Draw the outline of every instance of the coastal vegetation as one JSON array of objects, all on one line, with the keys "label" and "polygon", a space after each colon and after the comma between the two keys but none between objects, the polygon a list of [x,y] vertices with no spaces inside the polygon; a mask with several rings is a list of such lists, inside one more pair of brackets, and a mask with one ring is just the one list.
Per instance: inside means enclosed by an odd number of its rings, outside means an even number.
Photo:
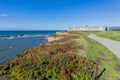
[{"label": "coastal vegetation", "polygon": [[111,52],[101,44],[96,41],[93,40],[88,38],[88,32],[72,31],[73,32],[69,32],[69,34],[61,35],[54,35],[55,39],[56,38],[62,37],[63,38],[50,40],[50,42],[41,44],[38,46],[32,49],[24,51],[21,55],[20,53],[17,58],[6,63],[0,65],[0,75],[5,76],[10,79],[17,80],[61,80],[97,80],[96,76],[97,78],[103,69],[104,70],[106,71],[104,73],[100,75],[99,80],[118,80],[120,79],[119,74],[120,76],[120,59]]},{"label": "coastal vegetation", "polygon": [[[81,55],[75,54],[77,53],[79,49],[84,49],[86,48],[82,45],[76,43],[78,42],[76,40],[80,38],[82,35],[82,33],[70,33],[66,35],[62,35],[64,37],[62,39],[53,41],[46,43],[41,44],[41,45],[29,50],[23,52],[20,56],[20,53],[17,58],[6,63],[0,65],[0,75],[4,75],[8,78],[15,80],[57,80],[79,80],[77,79],[84,80],[93,80],[94,77],[95,63],[96,65],[95,61],[89,58],[85,57]],[[57,37],[61,36],[61,35],[58,35],[59,36]],[[58,36],[56,35],[54,35],[54,36]]]},{"label": "coastal vegetation", "polygon": [[[88,35],[90,35],[88,34],[92,32],[83,32],[85,36],[83,36],[77,40],[80,45],[84,45],[86,48],[86,50],[79,50],[78,55],[79,53],[81,54],[82,52],[82,55],[86,56],[95,60],[98,61],[99,67],[99,72],[103,70],[105,67],[106,69],[106,70],[100,78],[100,80],[118,80],[120,79],[119,74],[120,76],[120,59],[110,51],[101,44],[98,42],[92,39],[90,39],[86,36]],[[95,33],[99,33],[101,32],[97,32]],[[104,34],[102,31],[101,34],[103,33]]]}]

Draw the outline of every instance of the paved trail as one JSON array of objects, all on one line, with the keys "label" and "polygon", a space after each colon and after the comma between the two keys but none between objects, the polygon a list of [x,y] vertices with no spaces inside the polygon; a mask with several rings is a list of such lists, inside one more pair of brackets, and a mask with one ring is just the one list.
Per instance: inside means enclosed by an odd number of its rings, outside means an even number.
[{"label": "paved trail", "polygon": [[96,36],[95,34],[92,34],[87,37],[95,40],[99,42],[105,46],[117,56],[120,58],[120,41],[116,41],[104,38]]}]

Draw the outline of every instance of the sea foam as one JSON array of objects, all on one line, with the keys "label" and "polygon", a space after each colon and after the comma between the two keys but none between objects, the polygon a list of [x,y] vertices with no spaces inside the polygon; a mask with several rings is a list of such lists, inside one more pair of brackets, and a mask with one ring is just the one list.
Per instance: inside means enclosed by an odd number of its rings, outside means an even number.
[{"label": "sea foam", "polygon": [[0,38],[1,40],[8,39],[20,38],[33,37],[39,37],[43,36],[44,37],[48,37],[50,35],[25,35],[21,34],[23,35],[20,34],[18,35],[14,35],[8,36],[10,35],[0,36]]}]

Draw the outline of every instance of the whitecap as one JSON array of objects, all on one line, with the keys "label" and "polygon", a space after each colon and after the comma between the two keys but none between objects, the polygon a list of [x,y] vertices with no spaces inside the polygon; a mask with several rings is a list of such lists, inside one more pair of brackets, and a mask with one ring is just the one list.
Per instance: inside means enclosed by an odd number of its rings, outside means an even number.
[{"label": "whitecap", "polygon": [[33,37],[40,37],[44,36],[45,37],[49,37],[49,35],[44,35],[46,34],[41,35],[43,34],[37,35],[30,35],[18,34],[19,35],[15,35],[7,36],[8,35],[4,36],[0,36],[0,38],[1,40],[8,39],[20,38]]},{"label": "whitecap", "polygon": [[16,37],[13,36],[9,36],[11,37],[7,37],[6,39],[12,39]]}]

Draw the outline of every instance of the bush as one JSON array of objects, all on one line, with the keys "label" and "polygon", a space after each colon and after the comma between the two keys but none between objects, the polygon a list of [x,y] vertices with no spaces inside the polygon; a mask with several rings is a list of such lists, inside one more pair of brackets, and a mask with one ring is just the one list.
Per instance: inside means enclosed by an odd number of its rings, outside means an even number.
[{"label": "bush", "polygon": [[66,37],[66,35],[62,40],[58,40],[57,44],[56,41],[52,43],[45,44],[41,44],[41,45],[27,51],[23,52],[20,56],[13,60],[0,66],[0,75],[2,75],[7,74],[9,78],[19,80],[79,80],[77,79],[84,80],[92,80],[93,76],[94,67],[94,61],[90,59],[88,59],[82,56],[76,54],[77,50],[80,49],[84,49],[84,46],[82,45],[77,45],[75,41],[72,40],[75,39],[79,38],[77,34],[73,33],[75,34],[70,35]]}]

